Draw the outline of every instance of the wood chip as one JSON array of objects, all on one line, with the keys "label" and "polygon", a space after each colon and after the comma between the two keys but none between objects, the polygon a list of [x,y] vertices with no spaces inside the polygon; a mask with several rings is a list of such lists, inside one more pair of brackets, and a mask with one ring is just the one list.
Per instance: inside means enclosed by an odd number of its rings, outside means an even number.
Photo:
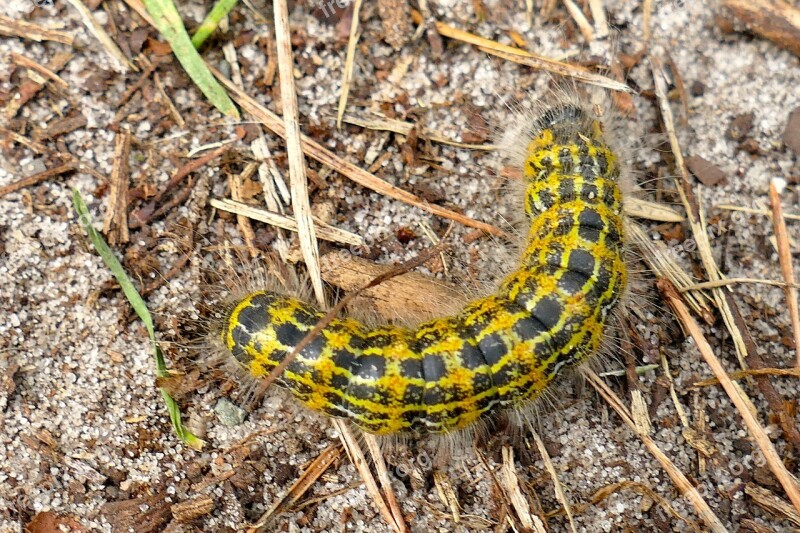
[{"label": "wood chip", "polygon": [[131,142],[131,132],[123,129],[115,138],[114,165],[112,170],[110,191],[103,230],[111,244],[125,243],[129,242],[129,231],[127,214],[128,202],[129,170],[129,161]]},{"label": "wood chip", "polygon": [[13,19],[6,16],[0,15],[0,35],[15,37],[32,40],[39,42],[44,41],[53,41],[72,46],[75,37],[71,33],[48,29],[38,25],[29,22]]},{"label": "wood chip", "polygon": [[745,487],[745,493],[752,498],[762,508],[779,518],[791,521],[796,527],[800,527],[800,513],[785,501],[778,497],[768,490],[749,482]]},{"label": "wood chip", "polygon": [[724,0],[722,4],[734,17],[743,23],[747,30],[771,41],[780,47],[790,51],[796,55],[800,56],[800,7],[784,0]]},{"label": "wood chip", "polygon": [[52,121],[44,132],[39,132],[33,136],[35,140],[40,141],[53,139],[67,134],[77,130],[85,128],[88,123],[87,119],[81,112],[77,111],[68,116]]},{"label": "wood chip", "polygon": [[189,522],[195,519],[208,514],[212,512],[215,506],[213,499],[209,496],[203,495],[189,500],[172,505],[170,509],[175,520],[184,523]]}]

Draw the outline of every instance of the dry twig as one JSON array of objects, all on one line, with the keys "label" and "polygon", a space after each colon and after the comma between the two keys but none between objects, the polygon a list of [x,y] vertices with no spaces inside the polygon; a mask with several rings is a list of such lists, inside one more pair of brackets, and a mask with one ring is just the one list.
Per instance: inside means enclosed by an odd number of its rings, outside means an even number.
[{"label": "dry twig", "polygon": [[10,56],[13,62],[18,65],[34,71],[46,78],[51,80],[62,88],[66,88],[70,85],[54,72],[46,67],[22,55],[12,52]]},{"label": "dry twig", "polygon": [[372,497],[378,508],[380,513],[393,530],[398,533],[407,533],[410,531],[404,520],[402,514],[394,515],[394,508],[387,504],[373,476],[362,450],[358,443],[357,439],[350,430],[347,422],[339,419],[332,419],[338,429],[342,440],[351,462],[357,470],[365,484],[367,491]]},{"label": "dry twig", "polygon": [[[44,87],[46,79],[28,79],[22,83],[14,96],[8,103],[4,111],[6,118],[9,119],[14,118],[20,109]],[[64,68],[69,61],[75,56],[70,53],[56,53],[48,62],[44,68],[49,72],[56,73]]]},{"label": "dry twig", "polygon": [[581,10],[581,8],[576,5],[573,0],[562,0],[565,6],[580,30],[584,38],[588,42],[594,41],[594,32],[591,25],[586,17]]},{"label": "dry twig", "polygon": [[23,188],[31,186],[56,176],[77,169],[77,164],[70,162],[54,168],[49,169],[21,179],[6,186],[0,187],[0,197],[10,193],[15,192]]},{"label": "dry twig", "polygon": [[[687,212],[690,227],[702,262],[710,281],[720,281],[722,276],[713,257],[705,225],[704,214],[692,190],[687,170],[674,126],[674,120],[667,96],[666,76],[661,59],[656,56],[650,56],[657,100],[668,136],[672,152],[675,158],[675,165],[680,177],[676,179],[676,187]],[[766,364],[760,355],[743,317],[731,293],[723,288],[713,288],[712,294],[726,326],[733,340],[738,360],[742,368],[762,368],[775,365]],[[756,376],[755,381],[769,403],[770,410],[778,416],[782,429],[788,440],[796,449],[800,451],[800,435],[793,417],[784,407],[782,399],[767,376]]]},{"label": "dry twig", "polygon": [[780,195],[774,179],[770,181],[769,194],[772,211],[772,218],[781,270],[786,284],[784,288],[786,295],[790,320],[794,336],[794,345],[796,353],[796,366],[800,369],[800,311],[798,307],[798,291],[794,286],[795,280],[786,224],[783,216]]}]

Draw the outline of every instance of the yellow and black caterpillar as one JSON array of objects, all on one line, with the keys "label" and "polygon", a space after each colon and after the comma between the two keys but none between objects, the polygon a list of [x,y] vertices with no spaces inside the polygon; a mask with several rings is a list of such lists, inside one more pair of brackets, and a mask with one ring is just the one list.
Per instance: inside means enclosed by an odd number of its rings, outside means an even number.
[{"label": "yellow and black caterpillar", "polygon": [[[532,122],[524,163],[524,209],[531,224],[518,269],[506,277],[494,294],[470,302],[456,315],[428,321],[414,329],[391,325],[371,327],[351,318],[335,319],[302,349],[277,380],[307,406],[330,416],[348,418],[365,431],[376,434],[415,433],[446,433],[466,427],[494,410],[516,407],[537,397],[563,369],[583,362],[599,351],[609,317],[625,288],[628,275],[623,257],[622,197],[618,183],[620,172],[618,158],[605,141],[601,123],[578,105],[564,104],[549,109]],[[279,364],[326,314],[300,299],[258,290],[237,301],[225,319],[221,335],[226,348],[253,378],[263,377]]]}]

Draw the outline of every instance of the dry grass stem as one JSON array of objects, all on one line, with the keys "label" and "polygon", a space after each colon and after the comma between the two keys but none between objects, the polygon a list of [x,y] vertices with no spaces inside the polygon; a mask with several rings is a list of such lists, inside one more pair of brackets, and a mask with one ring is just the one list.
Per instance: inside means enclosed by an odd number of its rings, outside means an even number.
[{"label": "dry grass stem", "polygon": [[[679,291],[689,291],[689,288],[695,286],[694,281],[675,260],[675,256],[662,241],[655,241],[649,238],[642,228],[637,225],[631,225],[628,229],[628,234],[631,241],[642,251],[644,259],[655,274],[660,277],[665,277],[669,279],[675,284]],[[687,302],[697,314],[703,317],[704,321],[710,324],[714,323],[716,319],[710,306],[711,300],[705,293],[698,291],[686,293]]]},{"label": "dry grass stem", "polygon": [[631,196],[626,196],[623,201],[623,206],[625,214],[632,217],[661,222],[683,222],[686,218],[676,210],[661,203],[649,201]]},{"label": "dry grass stem", "polygon": [[344,114],[350,89],[353,79],[355,53],[358,40],[358,27],[360,19],[360,12],[362,0],[353,0],[353,7],[352,18],[349,36],[345,63],[342,75],[341,91],[338,103],[337,112],[337,128],[341,128],[342,118]]},{"label": "dry grass stem", "polygon": [[628,426],[638,435],[650,452],[661,465],[681,494],[689,500],[698,512],[701,518],[713,533],[726,533],[728,530],[713,512],[710,507],[697,490],[677,467],[658,447],[650,436],[638,433],[636,426],[631,414],[620,398],[591,370],[585,369],[584,373],[587,379],[592,385],[617,413]]},{"label": "dry grass stem", "polygon": [[603,39],[608,36],[610,32],[604,4],[604,0],[588,0],[589,5],[593,20],[597,39]]},{"label": "dry grass stem", "polygon": [[571,531],[575,533],[576,529],[572,514],[571,507],[568,499],[561,484],[554,466],[543,442],[537,432],[534,431],[532,427],[529,427],[533,438],[539,452],[543,460],[545,467],[553,482],[556,498],[562,506],[567,516]]},{"label": "dry grass stem", "polygon": [[519,479],[516,470],[514,460],[513,449],[509,446],[503,446],[501,451],[502,455],[502,465],[500,481],[516,514],[519,518],[522,526],[528,530],[537,530],[537,526],[541,525],[541,519],[537,520],[532,513],[527,499],[521,489]]},{"label": "dry grass stem", "polygon": [[116,43],[96,20],[88,9],[81,0],[65,0],[76,9],[87,28],[95,37],[105,49],[117,67],[121,72],[136,71],[138,70],[124,54]]},{"label": "dry grass stem", "polygon": [[294,82],[294,67],[288,18],[287,0],[274,0],[273,4],[283,116],[287,149],[293,212],[297,225],[301,250],[311,281],[317,301],[325,308],[326,298],[320,274],[318,245],[309,201],[305,159],[301,145],[301,138],[296,94]]},{"label": "dry grass stem", "polygon": [[[800,378],[800,368],[792,367],[794,368],[767,368],[743,370],[735,371],[728,374],[728,377],[733,380],[738,380],[748,376],[765,375],[796,377]],[[719,384],[719,380],[715,378],[694,382],[692,387],[702,387],[715,385]]]},{"label": "dry grass stem", "polygon": [[142,1],[143,0],[122,0],[126,4],[141,17],[146,22],[155,29],[156,25],[152,18],[147,11]]},{"label": "dry grass stem", "polygon": [[[308,156],[330,167],[349,179],[376,192],[417,207],[432,214],[458,222],[465,225],[479,229],[496,236],[506,236],[505,232],[495,226],[469,218],[449,209],[430,204],[421,198],[409,192],[394,186],[353,164],[337,156],[304,134],[301,138],[302,147]],[[285,139],[286,135],[285,129],[279,118],[234,85],[220,74],[218,70],[211,68],[212,72],[217,76],[223,86],[229,90],[234,100],[245,110],[251,114],[269,129]]]},{"label": "dry grass stem", "polygon": [[785,288],[788,287],[800,288],[800,284],[794,283],[790,285],[783,281],[769,280],[754,278],[726,278],[716,281],[699,283],[679,288],[678,291],[682,293],[689,291],[703,290],[737,284],[745,283],[760,284]]},{"label": "dry grass stem", "polygon": [[259,519],[257,523],[248,528],[248,533],[264,532],[277,515],[283,512],[300,500],[303,496],[335,461],[341,456],[342,448],[338,445],[331,444],[317,456],[305,471],[292,485],[281,498],[276,501]]},{"label": "dry grass stem", "polygon": [[402,512],[393,489],[384,458],[376,437],[373,435],[364,433],[363,437],[372,458],[378,478],[379,483],[383,490],[383,497],[382,502],[385,501],[393,518],[393,522],[400,531],[407,529]]},{"label": "dry grass stem", "polygon": [[698,349],[705,360],[744,420],[746,427],[763,454],[770,469],[779,481],[797,510],[800,511],[800,491],[795,477],[788,472],[776,450],[763,428],[755,417],[753,406],[742,390],[730,379],[719,360],[714,354],[698,325],[691,316],[674,287],[668,280],[663,279],[658,281],[658,285],[667,301],[688,333],[693,338]]},{"label": "dry grass stem", "polygon": [[52,81],[62,88],[66,88],[70,86],[59,76],[53,71],[26,57],[13,52],[9,55],[15,64],[29,69]]},{"label": "dry grass stem", "polygon": [[[236,202],[242,202],[243,198],[242,188],[245,180],[253,176],[257,170],[255,166],[250,165],[240,174],[230,174],[228,177],[228,182],[231,193],[231,199]],[[255,247],[254,243],[255,239],[255,233],[248,217],[241,214],[237,214],[237,222],[243,237],[251,258],[258,257],[258,251]]]},{"label": "dry grass stem", "polygon": [[596,74],[583,67],[573,65],[541,56],[487,39],[475,35],[440,22],[436,22],[436,29],[441,35],[476,46],[484,52],[515,62],[563,76],[571,77],[584,82],[613,90],[633,93],[632,89],[626,85],[610,78]]},{"label": "dry grass stem", "polygon": [[[385,118],[375,118],[371,119],[358,117],[353,115],[347,115],[342,118],[344,122],[373,130],[385,131],[389,131],[403,135],[408,136],[417,125],[415,124],[395,119]],[[478,150],[492,151],[498,148],[496,145],[488,144],[473,144],[457,142],[447,138],[435,132],[423,128],[417,132],[418,136],[423,139],[460,148]]]},{"label": "dry grass stem", "polygon": [[[6,119],[11,119],[15,117],[21,108],[41,90],[45,85],[46,80],[42,79],[36,80],[32,79],[28,79],[21,84],[17,91],[7,104],[4,113]],[[48,71],[55,73],[63,69],[75,55],[71,53],[55,53],[44,68]]]},{"label": "dry grass stem", "polygon": [[[704,225],[703,212],[696,197],[691,188],[688,172],[676,134],[673,116],[667,95],[667,87],[666,76],[661,58],[657,55],[651,55],[650,59],[655,87],[656,96],[675,161],[675,166],[681,177],[675,179],[675,185],[686,211],[693,238],[709,281],[718,281],[722,278],[712,254],[708,233]],[[712,293],[714,300],[733,339],[737,357],[742,368],[747,368],[746,358],[748,354],[744,339],[735,319],[735,315],[729,300],[722,295],[723,288],[713,288]]]},{"label": "dry grass stem", "polygon": [[[211,206],[224,211],[240,215],[291,231],[298,232],[296,220],[291,217],[232,200],[224,199],[211,199],[209,202]],[[360,246],[365,243],[360,236],[339,228],[318,222],[317,229],[319,237],[327,241],[350,245]]]},{"label": "dry grass stem", "polygon": [[[723,204],[719,205],[716,205],[715,208],[719,209],[742,212],[750,214],[755,214],[767,216],[772,216],[771,211],[765,209],[761,209],[749,208],[741,206],[737,206],[728,204]],[[793,220],[800,220],[800,215],[790,214],[783,213],[784,219]]]},{"label": "dry grass stem", "polygon": [[8,185],[0,187],[0,197],[5,196],[5,195],[39,183],[56,176],[69,172],[78,168],[77,164],[71,162],[60,166],[43,171],[21,179]]},{"label": "dry grass stem", "polygon": [[[667,86],[663,63],[658,55],[651,55],[650,59],[657,101],[675,160],[676,169],[681,178],[675,180],[678,192],[686,210],[693,238],[709,281],[718,281],[723,279],[712,254],[705,219],[705,213],[699,201],[700,196],[694,195],[675,129],[673,116],[667,95]],[[721,314],[727,330],[731,335],[741,369],[766,367],[740,310],[729,289],[719,287],[711,289],[715,303]],[[796,449],[800,449],[800,435],[793,415],[786,410],[784,402],[767,376],[758,376],[755,381],[769,403],[771,412],[779,418],[784,434]]]},{"label": "dry grass stem", "polygon": [[590,42],[594,40],[594,32],[591,25],[586,17],[583,13],[580,7],[577,6],[573,0],[562,0],[570,15],[573,19],[587,42]]},{"label": "dry grass stem", "polygon": [[339,419],[333,419],[333,421],[339,431],[340,437],[351,462],[354,466],[362,479],[368,492],[377,506],[380,513],[386,522],[397,533],[407,533],[410,531],[402,516],[403,515],[395,516],[380,490],[369,467],[368,463],[355,435],[351,431],[347,422]]}]

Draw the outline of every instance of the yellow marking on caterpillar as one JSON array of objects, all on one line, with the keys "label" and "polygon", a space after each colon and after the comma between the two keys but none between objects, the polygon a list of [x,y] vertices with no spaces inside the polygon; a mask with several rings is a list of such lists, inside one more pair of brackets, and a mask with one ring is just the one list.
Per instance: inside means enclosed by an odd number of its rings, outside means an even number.
[{"label": "yellow marking on caterpillar", "polygon": [[[309,407],[331,416],[348,418],[363,429],[374,434],[413,433],[444,433],[467,427],[495,409],[512,408],[536,398],[564,368],[582,363],[599,350],[608,317],[626,287],[627,274],[623,258],[622,198],[617,182],[620,170],[616,157],[604,140],[601,125],[576,106],[566,105],[549,109],[535,124],[522,171],[527,181],[523,203],[531,224],[518,269],[507,277],[493,295],[473,301],[455,315],[429,321],[414,329],[388,325],[371,328],[352,319],[335,319],[297,355],[277,381]],[[255,377],[262,377],[284,359],[325,314],[299,299],[257,290],[236,303],[223,328],[223,340],[231,355]]]}]

